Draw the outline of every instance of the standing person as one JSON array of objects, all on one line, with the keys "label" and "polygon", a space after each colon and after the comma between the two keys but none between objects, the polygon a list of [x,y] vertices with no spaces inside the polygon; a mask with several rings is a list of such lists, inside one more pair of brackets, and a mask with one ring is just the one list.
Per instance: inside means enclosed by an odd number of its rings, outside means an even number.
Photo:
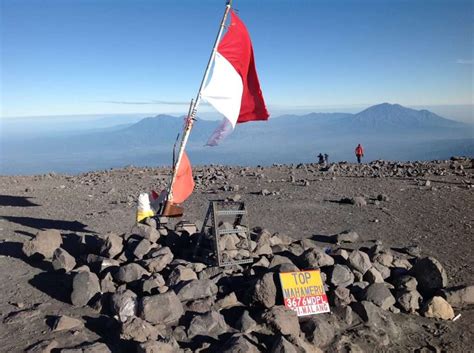
[{"label": "standing person", "polygon": [[317,156],[318,158],[318,164],[322,165],[323,163],[324,165],[324,157],[321,153]]},{"label": "standing person", "polygon": [[326,167],[328,164],[329,166],[329,157],[327,153],[324,154],[324,159]]},{"label": "standing person", "polygon": [[355,154],[357,158],[358,163],[361,163],[361,159],[364,155],[364,151],[362,146],[360,145],[362,144],[358,144],[358,145],[355,150]]}]

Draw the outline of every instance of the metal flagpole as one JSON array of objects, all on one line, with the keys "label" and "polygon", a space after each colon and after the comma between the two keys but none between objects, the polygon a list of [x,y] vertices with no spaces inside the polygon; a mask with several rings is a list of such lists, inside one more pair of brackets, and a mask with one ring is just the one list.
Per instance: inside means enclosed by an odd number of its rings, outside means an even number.
[{"label": "metal flagpole", "polygon": [[173,197],[172,190],[174,182],[175,182],[177,173],[184,151],[186,145],[197,113],[197,109],[200,103],[201,99],[201,94],[202,90],[210,72],[210,68],[215,57],[217,50],[218,45],[220,41],[224,28],[227,17],[232,5],[232,0],[227,0],[226,8],[220,25],[219,31],[216,38],[213,49],[211,54],[202,80],[196,97],[194,101],[191,101],[190,109],[190,113],[187,118],[184,132],[182,138],[178,155],[176,162],[174,166],[172,175],[168,191],[168,196],[167,200],[172,203]]}]

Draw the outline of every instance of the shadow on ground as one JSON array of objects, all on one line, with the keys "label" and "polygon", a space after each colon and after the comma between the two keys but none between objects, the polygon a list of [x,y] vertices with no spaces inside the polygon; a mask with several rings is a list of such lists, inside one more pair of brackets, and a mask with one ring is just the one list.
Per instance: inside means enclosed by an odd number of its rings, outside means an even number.
[{"label": "shadow on ground", "polygon": [[16,223],[27,227],[39,229],[39,230],[54,229],[70,231],[75,232],[86,232],[95,233],[94,231],[88,230],[86,225],[78,221],[70,221],[49,219],[37,218],[30,217],[8,216],[2,216],[1,218],[6,220],[10,222]]},{"label": "shadow on ground", "polygon": [[29,201],[30,197],[17,196],[5,195],[0,195],[0,206],[24,207],[40,206],[41,205]]}]

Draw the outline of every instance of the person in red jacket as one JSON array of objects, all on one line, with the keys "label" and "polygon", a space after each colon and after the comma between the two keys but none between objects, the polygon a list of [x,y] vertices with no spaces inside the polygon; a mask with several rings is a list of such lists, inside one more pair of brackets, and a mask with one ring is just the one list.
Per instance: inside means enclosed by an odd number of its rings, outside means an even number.
[{"label": "person in red jacket", "polygon": [[361,163],[361,159],[364,155],[364,151],[362,146],[360,145],[362,144],[358,144],[358,145],[355,150],[355,154],[357,158],[358,163]]}]

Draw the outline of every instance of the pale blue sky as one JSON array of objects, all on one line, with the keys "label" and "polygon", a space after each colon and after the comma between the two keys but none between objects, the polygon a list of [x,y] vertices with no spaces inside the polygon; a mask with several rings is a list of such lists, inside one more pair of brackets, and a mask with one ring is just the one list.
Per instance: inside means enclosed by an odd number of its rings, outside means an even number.
[{"label": "pale blue sky", "polygon": [[[147,104],[153,102],[188,102],[196,94],[226,2],[219,0],[99,0],[1,0],[1,116],[127,113],[186,113],[188,107],[182,104]],[[473,104],[473,1],[451,0],[286,0],[234,0],[234,4],[251,34],[263,93],[271,110],[296,110],[360,106],[388,102],[412,106]],[[117,102],[141,102],[146,104],[121,104]],[[211,107],[203,107],[201,112],[210,111]]]}]

